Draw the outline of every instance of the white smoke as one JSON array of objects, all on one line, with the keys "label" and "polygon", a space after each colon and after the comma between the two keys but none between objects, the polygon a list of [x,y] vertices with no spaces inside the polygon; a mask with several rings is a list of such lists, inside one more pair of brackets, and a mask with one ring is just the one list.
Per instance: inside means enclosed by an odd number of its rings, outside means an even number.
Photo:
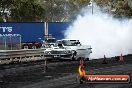
[{"label": "white smoke", "polygon": [[79,39],[83,45],[84,44],[91,45],[92,49],[91,59],[92,58],[102,58],[105,54],[107,58],[108,57],[119,55],[122,53],[123,55],[128,54],[132,54],[132,21],[131,19],[127,19],[121,20],[113,18],[110,14],[104,13],[102,12],[98,6],[94,4],[94,11],[92,15],[91,12],[91,8],[88,6],[84,8],[81,10],[81,14],[78,15],[76,20],[73,23],[65,32],[65,38],[72,39]]}]

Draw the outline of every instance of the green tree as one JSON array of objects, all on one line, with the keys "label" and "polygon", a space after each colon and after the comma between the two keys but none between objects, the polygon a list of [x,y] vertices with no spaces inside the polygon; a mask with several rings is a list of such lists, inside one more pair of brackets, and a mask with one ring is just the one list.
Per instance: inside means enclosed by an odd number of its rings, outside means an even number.
[{"label": "green tree", "polygon": [[88,4],[90,0],[40,0],[41,4],[42,2],[44,7],[45,5],[46,10],[46,14],[45,19],[47,21],[69,21],[71,20],[71,16],[72,16],[78,12],[79,12],[80,8],[84,7],[84,6],[88,5]]},{"label": "green tree", "polygon": [[131,9],[132,9],[132,0],[128,0],[128,4]]},{"label": "green tree", "polygon": [[97,5],[98,5],[102,7],[107,7],[107,10],[110,10],[108,11],[114,15],[114,17],[122,18],[123,16],[123,18],[126,17],[131,18],[132,16],[132,10],[128,4],[128,1],[126,0],[96,0]]},{"label": "green tree", "polygon": [[4,22],[1,16],[0,18],[0,22]]},{"label": "green tree", "polygon": [[[8,21],[14,21],[18,22],[29,21],[45,21],[50,22],[63,21],[72,21],[80,11],[80,9],[88,5],[90,1],[91,0],[0,0],[0,16],[7,20]],[[113,14],[116,17],[131,17],[132,15],[131,3],[130,5],[128,2],[128,1],[130,2],[131,0],[96,0],[92,0],[97,3],[97,5],[103,8],[105,8],[106,11]],[[5,14],[7,9],[8,13],[9,14]]]},{"label": "green tree", "polygon": [[7,9],[10,13],[11,14],[7,17],[10,17],[7,19],[10,19],[10,21],[22,22],[23,21],[39,21],[43,20],[43,19],[45,15],[45,10],[43,6],[39,3],[37,3],[37,0],[3,0],[0,2],[1,4],[1,9],[4,14],[4,10]]},{"label": "green tree", "polygon": [[118,18],[123,17],[131,18],[132,16],[132,10],[129,6],[127,1],[125,0],[118,0],[114,7],[112,8],[115,8],[115,12],[114,10],[113,15],[116,17],[120,17]]}]

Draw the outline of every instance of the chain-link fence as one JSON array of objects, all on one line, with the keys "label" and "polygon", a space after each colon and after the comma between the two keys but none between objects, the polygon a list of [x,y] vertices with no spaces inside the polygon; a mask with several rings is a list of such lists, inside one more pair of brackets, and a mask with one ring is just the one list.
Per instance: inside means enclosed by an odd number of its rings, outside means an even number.
[{"label": "chain-link fence", "polygon": [[8,35],[4,34],[6,35],[0,35],[0,50],[16,50],[21,49],[21,35],[17,34],[18,35]]}]

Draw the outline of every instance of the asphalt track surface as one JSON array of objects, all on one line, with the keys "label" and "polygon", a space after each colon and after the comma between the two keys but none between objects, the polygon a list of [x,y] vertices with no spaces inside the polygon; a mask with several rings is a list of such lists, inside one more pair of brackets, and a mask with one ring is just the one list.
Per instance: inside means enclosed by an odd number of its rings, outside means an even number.
[{"label": "asphalt track surface", "polygon": [[[42,62],[35,62],[19,64],[15,64],[0,66],[0,88],[132,88],[132,82],[125,84],[89,84],[87,83],[81,84],[77,81],[78,71],[79,61],[58,61],[48,62],[48,68],[46,72],[44,72],[44,61],[40,61]],[[132,80],[132,55],[127,55],[129,56],[124,56],[124,62],[115,61],[114,59],[107,59],[107,64],[102,64],[103,59],[98,60],[86,61],[84,63],[85,70],[87,71],[87,74],[129,74]]]}]

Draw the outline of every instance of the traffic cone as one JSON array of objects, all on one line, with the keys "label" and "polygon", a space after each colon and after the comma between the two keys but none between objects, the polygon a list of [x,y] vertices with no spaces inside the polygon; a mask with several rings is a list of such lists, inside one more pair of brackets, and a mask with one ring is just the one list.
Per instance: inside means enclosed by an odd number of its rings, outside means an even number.
[{"label": "traffic cone", "polygon": [[116,56],[114,58],[115,61],[119,61],[120,59],[120,57]]},{"label": "traffic cone", "polygon": [[117,57],[115,55],[114,60],[117,61]]},{"label": "traffic cone", "polygon": [[106,56],[104,54],[104,58],[102,64],[107,64],[106,60]]},{"label": "traffic cone", "polygon": [[106,56],[104,54],[104,59],[106,59]]},{"label": "traffic cone", "polygon": [[122,53],[121,53],[119,62],[120,61],[124,61]]},{"label": "traffic cone", "polygon": [[80,61],[80,65],[83,65],[83,58],[81,58]]}]

